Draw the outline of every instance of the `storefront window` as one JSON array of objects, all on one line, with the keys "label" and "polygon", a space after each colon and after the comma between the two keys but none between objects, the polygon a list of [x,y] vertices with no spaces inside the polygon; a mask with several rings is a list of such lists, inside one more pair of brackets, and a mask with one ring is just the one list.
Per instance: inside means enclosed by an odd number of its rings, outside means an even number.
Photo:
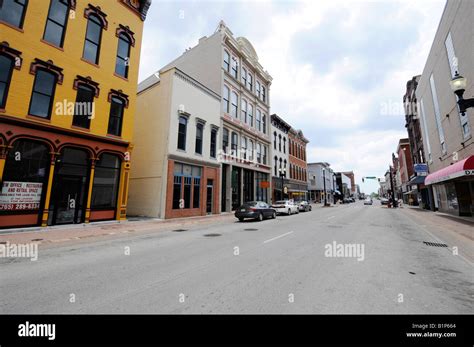
[{"label": "storefront window", "polygon": [[117,204],[117,199],[119,186],[120,170],[120,158],[116,155],[104,153],[100,157],[99,161],[96,163],[92,193],[91,207],[95,209],[115,209]]},{"label": "storefront window", "polygon": [[173,203],[172,208],[175,209],[199,208],[200,200],[201,167],[178,163],[175,163],[174,168],[173,198]]},{"label": "storefront window", "polygon": [[6,162],[3,179],[2,190],[0,194],[0,211],[39,210],[41,201],[42,194],[46,188],[47,176],[49,171],[50,161],[49,151],[47,146],[39,142],[27,140],[18,140],[13,144],[13,148],[9,150]]}]

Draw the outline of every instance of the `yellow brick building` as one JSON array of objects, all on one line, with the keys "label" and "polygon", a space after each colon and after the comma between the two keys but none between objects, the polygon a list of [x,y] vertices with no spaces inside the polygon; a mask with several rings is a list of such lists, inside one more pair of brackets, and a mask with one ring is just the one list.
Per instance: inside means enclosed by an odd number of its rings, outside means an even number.
[{"label": "yellow brick building", "polygon": [[143,25],[151,0],[3,0],[3,6],[0,10],[0,179],[2,190],[0,194],[0,228],[23,226],[63,224],[126,218],[126,211],[138,74]]}]

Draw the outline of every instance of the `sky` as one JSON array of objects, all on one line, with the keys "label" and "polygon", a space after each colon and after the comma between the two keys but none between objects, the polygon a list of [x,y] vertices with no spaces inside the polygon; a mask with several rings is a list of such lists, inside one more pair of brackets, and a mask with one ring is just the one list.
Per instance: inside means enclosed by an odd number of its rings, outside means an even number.
[{"label": "sky", "polygon": [[328,162],[335,171],[354,171],[356,182],[364,193],[377,192],[379,182],[372,180],[362,183],[362,177],[370,176],[383,177],[391,161],[392,152],[396,151],[399,139],[407,137],[402,100],[408,79],[422,73],[446,0],[348,0],[270,1],[240,0],[200,1],[153,0],[145,22],[141,56],[139,81],[144,79],[183,53],[185,49],[196,45],[200,37],[213,35],[220,20],[224,21],[236,37],[245,36],[256,49],[260,64],[269,72],[273,79],[270,89],[271,114],[276,113],[296,129],[301,129],[310,142],[307,148],[308,162]]}]

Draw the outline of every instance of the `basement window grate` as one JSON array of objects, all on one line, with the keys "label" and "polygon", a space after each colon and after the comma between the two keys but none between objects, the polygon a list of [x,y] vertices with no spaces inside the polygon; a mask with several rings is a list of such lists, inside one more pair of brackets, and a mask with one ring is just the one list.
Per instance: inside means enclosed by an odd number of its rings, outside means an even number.
[{"label": "basement window grate", "polygon": [[447,244],[439,243],[429,242],[423,241],[424,244],[428,246],[439,247],[448,247],[448,245]]}]

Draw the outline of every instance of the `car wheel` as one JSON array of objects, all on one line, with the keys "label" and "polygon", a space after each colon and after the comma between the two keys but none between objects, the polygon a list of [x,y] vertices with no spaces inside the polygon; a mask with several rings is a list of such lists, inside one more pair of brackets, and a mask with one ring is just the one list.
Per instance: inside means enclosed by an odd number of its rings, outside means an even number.
[{"label": "car wheel", "polygon": [[291,209],[288,209],[288,215],[291,215]]},{"label": "car wheel", "polygon": [[274,219],[276,218],[276,212],[273,212],[271,218]]},{"label": "car wheel", "polygon": [[263,221],[263,215],[264,214],[260,213],[259,212],[258,221]]},{"label": "car wheel", "polygon": [[309,211],[312,211],[312,207],[310,205],[309,207]]},{"label": "car wheel", "polygon": [[245,219],[241,217],[239,218],[238,218],[240,222],[243,222],[244,220]]}]

